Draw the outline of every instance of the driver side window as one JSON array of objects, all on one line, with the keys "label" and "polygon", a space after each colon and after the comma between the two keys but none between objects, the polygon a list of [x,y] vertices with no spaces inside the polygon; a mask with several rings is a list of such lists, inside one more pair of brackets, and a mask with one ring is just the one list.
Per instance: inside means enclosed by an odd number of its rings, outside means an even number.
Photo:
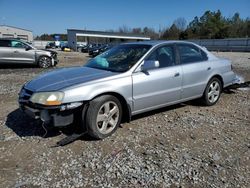
[{"label": "driver side window", "polygon": [[147,60],[150,60],[159,61],[159,68],[169,67],[175,65],[175,58],[174,47],[169,45],[168,46],[164,46],[160,47],[155,50],[148,56]]}]

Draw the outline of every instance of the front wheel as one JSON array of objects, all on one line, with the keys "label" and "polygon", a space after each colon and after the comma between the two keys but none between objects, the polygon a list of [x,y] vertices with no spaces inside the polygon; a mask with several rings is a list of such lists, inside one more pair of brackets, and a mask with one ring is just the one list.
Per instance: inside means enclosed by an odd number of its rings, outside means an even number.
[{"label": "front wheel", "polygon": [[114,133],[118,127],[121,121],[122,113],[122,109],[120,101],[115,97],[110,95],[103,95],[91,101],[86,115],[86,124],[88,132],[89,135],[97,139],[102,139],[107,137]]},{"label": "front wheel", "polygon": [[207,106],[211,106],[217,103],[220,97],[222,89],[222,84],[220,80],[217,78],[215,77],[211,79],[208,83],[204,92],[203,96],[202,100],[203,98],[203,103]]},{"label": "front wheel", "polygon": [[52,62],[51,58],[50,58],[46,56],[43,56],[39,58],[38,61],[38,66],[41,68],[48,68],[52,66]]}]

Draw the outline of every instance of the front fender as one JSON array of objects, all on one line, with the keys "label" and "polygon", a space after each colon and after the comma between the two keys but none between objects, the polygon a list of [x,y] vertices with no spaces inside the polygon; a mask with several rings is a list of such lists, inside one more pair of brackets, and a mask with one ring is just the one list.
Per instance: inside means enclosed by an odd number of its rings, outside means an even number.
[{"label": "front fender", "polygon": [[126,77],[108,80],[109,81],[92,82],[94,83],[91,82],[85,85],[80,86],[76,86],[69,88],[64,89],[63,91],[65,94],[63,101],[63,103],[67,103],[79,101],[89,101],[96,97],[97,96],[106,93],[116,93],[120,95],[125,99],[128,104],[132,104],[132,80],[130,76],[126,76]]}]

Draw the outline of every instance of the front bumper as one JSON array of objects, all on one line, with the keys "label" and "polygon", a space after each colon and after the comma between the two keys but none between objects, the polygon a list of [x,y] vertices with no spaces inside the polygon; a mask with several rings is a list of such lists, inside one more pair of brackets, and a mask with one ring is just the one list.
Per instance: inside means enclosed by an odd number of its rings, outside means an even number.
[{"label": "front bumper", "polygon": [[35,119],[40,119],[45,122],[57,127],[67,126],[73,122],[83,105],[83,102],[76,102],[64,104],[57,106],[46,106],[38,104],[35,104],[29,101],[30,97],[32,96],[33,92],[29,90],[23,88],[19,94],[19,106],[22,111],[31,117]]},{"label": "front bumper", "polygon": [[56,66],[59,62],[59,60],[57,59],[52,58],[52,66]]},{"label": "front bumper", "polygon": [[57,53],[53,51],[51,51],[51,54],[52,66],[56,66],[59,62],[57,55]]},{"label": "front bumper", "polygon": [[52,125],[56,127],[60,127],[69,125],[69,124],[73,123],[75,114],[77,110],[78,109],[73,109],[61,111],[61,107],[55,108],[54,109],[48,108],[33,108],[27,105],[21,104],[20,105],[20,109],[24,112],[29,116],[35,119],[41,119],[42,121]]}]

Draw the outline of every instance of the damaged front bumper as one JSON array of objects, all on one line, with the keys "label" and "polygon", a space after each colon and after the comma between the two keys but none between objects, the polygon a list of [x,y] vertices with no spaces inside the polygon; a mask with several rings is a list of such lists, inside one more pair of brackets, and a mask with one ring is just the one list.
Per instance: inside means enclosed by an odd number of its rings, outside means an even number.
[{"label": "damaged front bumper", "polygon": [[81,112],[81,108],[84,104],[82,102],[78,102],[65,104],[58,106],[46,106],[34,104],[30,102],[28,102],[24,103],[24,102],[19,100],[19,105],[21,110],[27,114],[29,116],[35,119],[40,119],[44,122],[53,126],[57,127],[61,127],[66,126],[72,124],[78,113]]},{"label": "damaged front bumper", "polygon": [[57,59],[52,58],[51,60],[52,66],[56,66],[59,62],[59,60]]}]

